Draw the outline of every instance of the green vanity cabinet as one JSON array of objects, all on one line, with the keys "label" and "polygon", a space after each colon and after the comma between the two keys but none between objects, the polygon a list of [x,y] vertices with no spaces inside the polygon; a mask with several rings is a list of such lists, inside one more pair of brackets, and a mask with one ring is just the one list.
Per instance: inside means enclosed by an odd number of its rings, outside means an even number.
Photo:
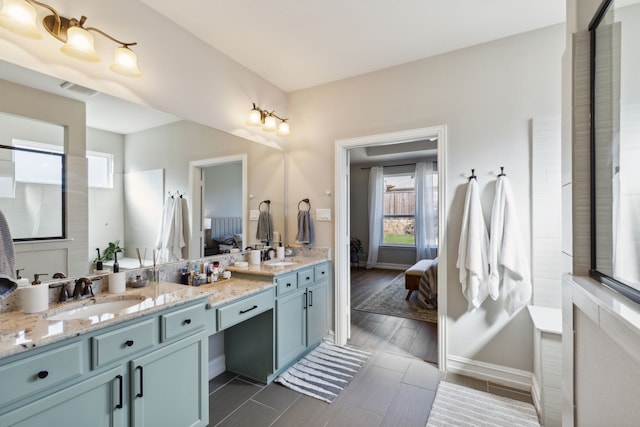
[{"label": "green vanity cabinet", "polygon": [[199,334],[169,345],[133,360],[129,363],[131,416],[130,427],[183,426],[205,426],[208,421],[208,405],[202,403],[208,400],[208,376],[207,343],[205,334]]},{"label": "green vanity cabinet", "polygon": [[4,415],[0,416],[0,426],[28,427],[61,426],[124,427],[128,418],[123,400],[126,390],[124,382],[125,370],[123,366],[117,366],[107,371],[28,404]]},{"label": "green vanity cabinet", "polygon": [[280,373],[321,341],[328,329],[328,292],[329,262],[320,264],[291,273],[280,276],[276,276],[275,280],[278,285],[278,296],[276,300],[276,346],[277,362],[276,371]]},{"label": "green vanity cabinet", "polygon": [[[180,307],[172,308],[88,333],[23,355],[0,360],[0,383],[7,387],[3,392],[4,400],[0,399],[0,426],[63,426],[122,427],[159,426],[192,427],[208,425],[208,347],[206,317],[206,298]],[[20,384],[12,389],[9,384]]]}]

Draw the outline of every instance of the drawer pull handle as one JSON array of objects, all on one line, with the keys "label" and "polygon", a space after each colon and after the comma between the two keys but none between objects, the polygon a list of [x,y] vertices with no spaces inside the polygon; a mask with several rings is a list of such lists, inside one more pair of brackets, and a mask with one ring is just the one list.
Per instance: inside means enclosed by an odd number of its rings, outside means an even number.
[{"label": "drawer pull handle", "polygon": [[121,375],[117,375],[116,378],[119,382],[119,402],[116,406],[117,409],[122,409],[123,407],[123,376]]},{"label": "drawer pull handle", "polygon": [[136,398],[140,398],[143,397],[143,381],[144,383],[143,374],[143,368],[142,366],[138,366],[134,369],[140,371],[140,389],[139,393],[136,394]]},{"label": "drawer pull handle", "polygon": [[132,340],[127,340],[125,343],[126,346],[129,347],[133,346],[134,345],[134,341]]},{"label": "drawer pull handle", "polygon": [[287,283],[286,286],[287,287],[291,287],[292,284],[291,283]]},{"label": "drawer pull handle", "polygon": [[245,310],[242,310],[238,313],[240,314],[244,314],[257,308],[259,307],[256,305],[252,305],[254,306],[250,308]]},{"label": "drawer pull handle", "polygon": [[308,275],[306,278],[306,281],[310,281],[310,277]]},{"label": "drawer pull handle", "polygon": [[49,374],[49,372],[45,370],[38,372],[37,377],[40,379],[45,379]]},{"label": "drawer pull handle", "polygon": [[184,324],[187,325],[191,324],[191,319],[189,318],[184,320]]}]

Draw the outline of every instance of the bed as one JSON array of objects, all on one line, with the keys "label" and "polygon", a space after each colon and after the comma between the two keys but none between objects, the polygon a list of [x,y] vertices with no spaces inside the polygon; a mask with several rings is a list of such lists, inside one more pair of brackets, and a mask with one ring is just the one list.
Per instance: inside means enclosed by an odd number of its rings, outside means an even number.
[{"label": "bed", "polygon": [[206,235],[205,256],[215,255],[228,252],[233,248],[238,248],[242,249],[242,217],[211,217],[211,228]]}]

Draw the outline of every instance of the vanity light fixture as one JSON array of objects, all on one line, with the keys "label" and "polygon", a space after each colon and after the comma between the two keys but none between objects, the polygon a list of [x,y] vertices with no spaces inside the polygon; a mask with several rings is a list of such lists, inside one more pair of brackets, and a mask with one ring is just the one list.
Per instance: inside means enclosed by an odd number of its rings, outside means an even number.
[{"label": "vanity light fixture", "polygon": [[[279,136],[290,136],[290,129],[289,124],[286,119],[280,117],[273,111],[270,112],[264,109],[258,108],[254,102],[253,106],[249,113],[247,124],[254,126],[262,126],[263,131],[274,132]],[[280,123],[276,122],[280,119]]]},{"label": "vanity light fixture", "polygon": [[110,68],[114,72],[128,76],[137,77],[141,75],[137,65],[137,56],[129,47],[138,44],[123,42],[95,27],[83,27],[87,18],[82,15],[80,19],[63,17],[52,7],[44,3],[34,0],[3,0],[0,12],[0,26],[20,35],[36,39],[43,38],[36,25],[37,13],[34,5],[48,10],[52,13],[44,17],[42,23],[47,32],[64,44],[61,48],[62,52],[77,59],[97,63],[100,59],[94,47],[94,40],[91,32],[98,33],[121,46],[115,49],[114,60]]}]

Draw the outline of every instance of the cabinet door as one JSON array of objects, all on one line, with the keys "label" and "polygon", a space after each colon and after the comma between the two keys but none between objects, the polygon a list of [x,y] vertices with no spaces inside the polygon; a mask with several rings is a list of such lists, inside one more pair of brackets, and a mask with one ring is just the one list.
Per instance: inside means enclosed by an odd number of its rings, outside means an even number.
[{"label": "cabinet door", "polygon": [[175,343],[131,361],[129,366],[131,393],[131,426],[137,427],[146,426],[153,427],[162,426],[181,427],[208,425],[208,402],[207,345],[205,333],[197,335]]},{"label": "cabinet door", "polygon": [[319,343],[327,332],[328,308],[328,281],[324,280],[307,288],[307,346],[314,346]]},{"label": "cabinet door", "polygon": [[280,298],[276,301],[277,315],[277,334],[276,338],[277,346],[276,350],[277,354],[277,368],[279,369],[295,359],[306,349],[306,291],[303,289],[296,292]]},{"label": "cabinet door", "polygon": [[28,427],[61,426],[125,427],[126,416],[125,397],[126,389],[124,383],[124,368],[119,366],[108,371],[48,396],[1,416],[0,417],[0,426]]}]

